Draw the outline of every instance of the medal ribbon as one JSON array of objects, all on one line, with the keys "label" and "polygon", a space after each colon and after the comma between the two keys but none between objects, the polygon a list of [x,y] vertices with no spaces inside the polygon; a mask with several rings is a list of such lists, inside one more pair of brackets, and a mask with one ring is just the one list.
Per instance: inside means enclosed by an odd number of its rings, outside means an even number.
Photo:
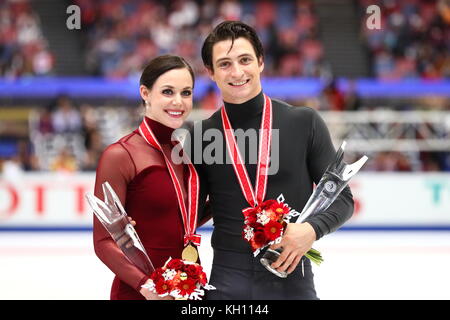
[{"label": "medal ribbon", "polygon": [[183,152],[183,163],[187,164],[189,169],[188,190],[188,209],[186,207],[180,181],[176,175],[172,164],[164,153],[162,148],[151,129],[144,118],[138,129],[141,135],[148,144],[160,151],[163,155],[175,189],[181,213],[185,232],[184,241],[185,247],[190,241],[197,246],[199,246],[201,241],[201,236],[195,233],[197,223],[199,190],[199,177],[193,165],[188,157]]},{"label": "medal ribbon", "polygon": [[231,159],[235,173],[245,198],[251,207],[243,210],[244,211],[253,208],[263,201],[266,193],[268,176],[267,174],[269,166],[271,140],[272,132],[272,107],[271,100],[264,94],[264,103],[259,142],[259,153],[257,167],[256,187],[254,191],[245,166],[240,153],[234,136],[234,132],[224,106],[221,109],[222,122],[225,134],[227,149]]}]

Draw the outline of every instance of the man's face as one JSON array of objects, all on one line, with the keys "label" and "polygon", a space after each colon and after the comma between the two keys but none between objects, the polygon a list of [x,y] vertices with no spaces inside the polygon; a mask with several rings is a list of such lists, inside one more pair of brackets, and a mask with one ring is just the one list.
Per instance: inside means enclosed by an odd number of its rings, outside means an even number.
[{"label": "man's face", "polygon": [[208,70],[210,78],[215,81],[222,94],[223,100],[229,103],[239,104],[247,101],[255,97],[261,90],[261,86],[260,75],[263,70],[264,66],[262,59],[258,60],[255,51],[250,43],[246,38],[236,38],[232,46],[231,39],[218,42],[213,46],[212,55],[213,70]]}]

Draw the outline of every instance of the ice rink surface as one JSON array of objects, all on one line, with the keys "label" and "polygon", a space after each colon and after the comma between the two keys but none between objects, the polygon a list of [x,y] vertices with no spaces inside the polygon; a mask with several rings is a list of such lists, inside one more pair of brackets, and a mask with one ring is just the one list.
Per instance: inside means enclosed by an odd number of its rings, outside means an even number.
[{"label": "ice rink surface", "polygon": [[[450,231],[339,231],[321,239],[315,243],[314,247],[322,252],[325,262],[319,267],[314,267],[316,290],[319,297],[324,300],[337,299],[350,300],[377,300],[381,299],[396,300],[407,300],[450,299]],[[0,300],[21,299],[68,300],[89,299],[100,300],[109,299],[109,291],[113,275],[94,254],[92,242],[92,234],[88,232],[0,232]],[[211,232],[203,231],[203,238],[200,253],[204,267],[209,275],[212,254],[209,244]]]}]

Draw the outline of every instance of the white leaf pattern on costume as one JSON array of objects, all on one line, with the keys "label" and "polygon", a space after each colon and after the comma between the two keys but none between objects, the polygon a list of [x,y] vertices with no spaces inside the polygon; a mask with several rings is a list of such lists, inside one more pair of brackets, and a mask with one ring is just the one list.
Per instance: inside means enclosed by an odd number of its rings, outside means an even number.
[{"label": "white leaf pattern on costume", "polygon": [[254,235],[253,228],[249,226],[246,226],[246,228],[244,228],[244,234],[245,234],[244,236],[247,241],[248,241],[252,239]]},{"label": "white leaf pattern on costume", "polygon": [[271,219],[270,218],[267,214],[265,210],[261,211],[263,212],[257,214],[257,222],[263,225],[267,224]]},{"label": "white leaf pattern on costume", "polygon": [[204,290],[199,289],[195,289],[193,293],[191,293],[191,295],[189,297],[190,300],[202,300],[202,296],[204,295]]},{"label": "white leaf pattern on costume", "polygon": [[172,269],[169,269],[165,271],[162,275],[164,279],[165,280],[167,281],[172,280],[177,273],[176,271]]}]

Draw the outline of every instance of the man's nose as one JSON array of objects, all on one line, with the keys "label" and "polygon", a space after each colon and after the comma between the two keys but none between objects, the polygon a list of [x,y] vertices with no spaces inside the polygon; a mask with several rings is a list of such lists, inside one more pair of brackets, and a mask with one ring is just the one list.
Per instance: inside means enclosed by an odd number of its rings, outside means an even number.
[{"label": "man's nose", "polygon": [[242,66],[241,67],[238,63],[234,63],[232,67],[231,75],[235,78],[239,78],[243,75],[243,71]]}]

